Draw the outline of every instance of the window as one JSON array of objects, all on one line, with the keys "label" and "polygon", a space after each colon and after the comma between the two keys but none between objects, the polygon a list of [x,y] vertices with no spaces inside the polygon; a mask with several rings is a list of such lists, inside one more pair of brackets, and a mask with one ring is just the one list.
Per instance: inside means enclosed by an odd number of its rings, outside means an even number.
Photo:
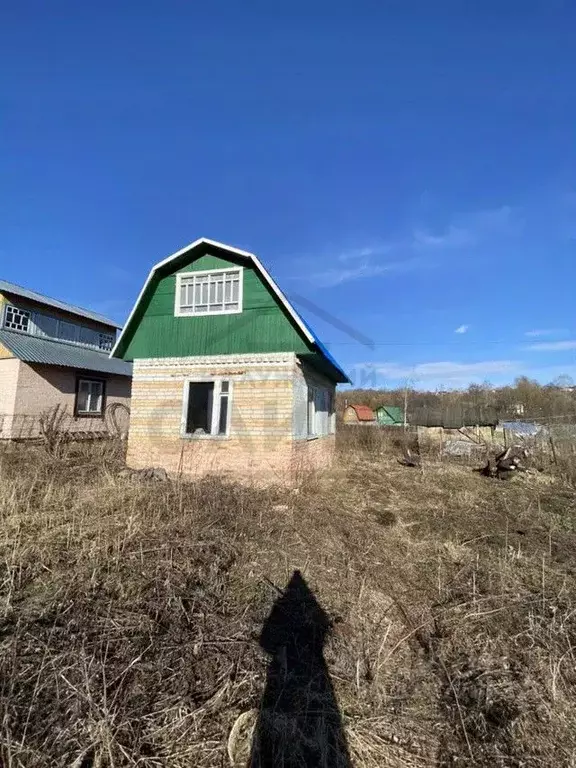
[{"label": "window", "polygon": [[81,379],[77,379],[77,385],[75,411],[75,416],[102,416],[104,412],[105,398],[105,382],[101,380]]},{"label": "window", "polygon": [[90,328],[84,326],[80,326],[79,333],[78,342],[83,345],[95,347],[99,347],[99,333]]},{"label": "window", "polygon": [[231,385],[229,381],[223,380],[216,380],[212,381],[190,381],[185,384],[183,422],[183,435],[196,437],[217,436],[223,437],[229,435]]},{"label": "window", "polygon": [[33,319],[36,335],[51,338],[57,338],[58,334],[58,319],[52,316],[41,313],[35,313]]},{"label": "window", "polygon": [[31,314],[29,311],[21,309],[8,305],[5,311],[4,326],[9,329],[27,332],[29,329],[29,325]]},{"label": "window", "polygon": [[175,305],[175,316],[236,313],[242,311],[242,268],[236,268],[229,270],[221,270],[184,273],[177,274]]},{"label": "window", "polygon": [[115,335],[97,330],[75,323],[66,321],[51,315],[20,309],[7,305],[4,316],[4,328],[26,332],[44,338],[59,340],[90,347],[108,352],[114,347]]},{"label": "window", "polygon": [[332,393],[329,389],[309,387],[308,392],[308,437],[317,437],[327,435],[334,432],[333,405],[333,398]]},{"label": "window", "polygon": [[71,342],[76,342],[79,338],[79,333],[80,329],[78,325],[64,321],[60,320],[58,327],[58,335],[60,339]]},{"label": "window", "polygon": [[114,343],[114,336],[109,334],[99,333],[99,340],[98,345],[100,349],[107,351],[111,351],[113,347]]}]

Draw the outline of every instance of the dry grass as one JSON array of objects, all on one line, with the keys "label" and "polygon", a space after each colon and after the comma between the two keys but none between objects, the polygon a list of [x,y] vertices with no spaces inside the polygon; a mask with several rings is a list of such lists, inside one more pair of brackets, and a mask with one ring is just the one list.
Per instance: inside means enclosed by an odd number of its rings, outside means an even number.
[{"label": "dry grass", "polygon": [[50,457],[39,448],[14,447],[0,453],[0,680],[0,763],[11,768],[42,766],[176,768],[229,766],[228,737],[239,716],[260,705],[267,663],[257,644],[258,633],[281,587],[298,567],[336,625],[324,654],[340,704],[354,767],[458,765],[513,766],[572,766],[576,764],[576,494],[559,480],[534,476],[509,484],[484,479],[464,467],[425,463],[422,470],[400,467],[394,457],[347,447],[339,468],[327,475],[308,479],[296,495],[276,488],[264,491],[217,482],[135,484],[117,477],[122,455],[109,444],[96,448],[66,446],[61,457]]}]

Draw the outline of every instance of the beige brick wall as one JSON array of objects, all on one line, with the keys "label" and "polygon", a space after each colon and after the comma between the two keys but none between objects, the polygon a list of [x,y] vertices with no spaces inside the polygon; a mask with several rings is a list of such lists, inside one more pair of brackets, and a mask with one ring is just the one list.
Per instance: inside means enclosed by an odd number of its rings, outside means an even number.
[{"label": "beige brick wall", "polygon": [[[294,382],[301,374],[295,354],[278,353],[267,355],[243,355],[139,360],[135,361],[127,462],[130,467],[162,466],[169,472],[190,475],[200,475],[212,472],[260,481],[282,481],[297,471],[325,466],[330,463],[334,448],[333,436],[309,441],[293,441],[293,412]],[[185,387],[187,380],[201,377],[224,377],[231,382],[231,411],[230,434],[226,437],[201,438],[181,437],[181,430]]]},{"label": "beige brick wall", "polygon": [[7,358],[5,359],[0,359],[0,439],[9,438],[12,433],[12,426],[16,397],[20,360],[13,358]]},{"label": "beige brick wall", "polygon": [[[67,431],[78,432],[103,431],[107,429],[104,418],[74,418],[76,379],[79,374],[75,369],[20,362],[18,382],[13,411],[12,438],[36,437],[39,433],[38,418],[42,412],[59,405],[66,409],[66,416],[61,427]],[[106,380],[106,401],[107,405],[117,402],[130,407],[130,377],[86,373],[87,377],[101,378]]]}]

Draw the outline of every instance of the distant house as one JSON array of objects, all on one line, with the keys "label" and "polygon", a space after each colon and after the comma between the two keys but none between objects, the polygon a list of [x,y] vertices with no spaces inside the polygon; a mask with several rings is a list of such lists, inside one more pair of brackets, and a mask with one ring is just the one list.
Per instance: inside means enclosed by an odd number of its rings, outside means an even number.
[{"label": "distant house", "polygon": [[361,405],[347,405],[344,411],[343,420],[344,424],[376,424],[376,416],[373,410],[367,406]]},{"label": "distant house", "polygon": [[261,480],[285,480],[301,469],[329,466],[335,451],[335,386],[348,380],[347,376],[296,311],[255,255],[203,237],[153,266],[111,356],[135,363],[127,460],[132,467],[161,466],[170,472],[196,476],[211,472]]},{"label": "distant house", "polygon": [[396,406],[387,406],[381,405],[376,410],[376,415],[377,421],[380,426],[404,426],[404,413],[403,408]]},{"label": "distant house", "polygon": [[39,436],[39,416],[58,405],[65,415],[61,425],[68,431],[107,431],[106,406],[117,402],[128,407],[130,401],[131,366],[123,361],[109,358],[109,353],[115,342],[118,325],[96,313],[53,299],[0,279],[0,439],[19,439]]}]

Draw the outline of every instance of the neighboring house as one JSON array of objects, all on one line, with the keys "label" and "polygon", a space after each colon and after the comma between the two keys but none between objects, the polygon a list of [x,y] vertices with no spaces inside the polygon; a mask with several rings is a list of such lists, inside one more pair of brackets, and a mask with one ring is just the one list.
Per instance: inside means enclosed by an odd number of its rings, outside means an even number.
[{"label": "neighboring house", "polygon": [[376,424],[376,416],[374,412],[370,407],[362,405],[347,405],[343,414],[343,422],[346,424]]},{"label": "neighboring house", "polygon": [[396,406],[383,406],[378,407],[376,410],[376,416],[378,424],[382,426],[404,426],[404,412],[402,407]]},{"label": "neighboring house", "polygon": [[153,266],[111,356],[134,362],[134,371],[127,462],[131,467],[160,466],[171,472],[197,476],[209,472],[281,480],[301,469],[325,467],[331,463],[335,446],[335,384],[348,381],[346,375],[295,310],[255,255],[227,245],[202,238]]},{"label": "neighboring house", "polygon": [[95,313],[50,298],[0,279],[0,439],[19,439],[39,436],[39,416],[58,406],[66,412],[60,424],[64,430],[107,432],[105,413],[107,404],[118,403],[130,406],[131,366],[123,361],[111,359],[109,353],[115,343],[117,328],[115,323]]}]

